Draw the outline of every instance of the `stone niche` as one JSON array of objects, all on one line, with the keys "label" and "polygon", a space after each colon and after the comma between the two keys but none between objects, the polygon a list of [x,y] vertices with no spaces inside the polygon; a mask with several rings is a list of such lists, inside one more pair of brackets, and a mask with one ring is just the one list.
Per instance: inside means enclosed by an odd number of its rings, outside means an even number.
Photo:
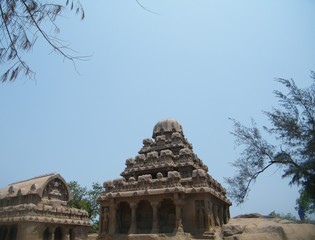
[{"label": "stone niche", "polygon": [[135,157],[126,159],[126,167],[121,174],[121,178],[104,182],[104,191],[98,199],[100,206],[100,227],[98,239],[141,239],[149,239],[154,235],[176,237],[180,234],[184,240],[189,236],[214,237],[215,229],[228,222],[230,216],[229,209],[231,202],[227,199],[225,189],[208,174],[208,168],[193,151],[192,145],[188,142],[184,135],[182,126],[175,119],[165,119],[155,125],[152,138],[143,139],[143,146]]},{"label": "stone niche", "polygon": [[59,174],[53,173],[10,184],[0,190],[0,240],[66,240],[87,239],[87,232],[89,225],[88,215],[86,211],[68,207],[68,203],[71,199],[71,195],[68,187],[65,181]]}]

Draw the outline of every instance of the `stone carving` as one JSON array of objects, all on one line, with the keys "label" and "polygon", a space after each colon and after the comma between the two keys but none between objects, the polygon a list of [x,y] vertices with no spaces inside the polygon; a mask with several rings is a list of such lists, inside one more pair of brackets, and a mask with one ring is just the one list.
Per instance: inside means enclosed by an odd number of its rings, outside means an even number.
[{"label": "stone carving", "polygon": [[139,183],[144,182],[142,183],[147,183],[151,182],[152,178],[152,175],[150,174],[144,174],[146,175],[142,175],[138,177],[138,181]]},{"label": "stone carving", "polygon": [[114,189],[114,185],[113,181],[106,181],[108,182],[104,182],[103,186],[106,190],[107,191],[109,192],[113,190]]},{"label": "stone carving", "polygon": [[156,145],[159,146],[164,146],[166,142],[166,137],[164,136],[157,136],[156,141]]},{"label": "stone carving", "polygon": [[130,177],[128,181],[130,183],[134,183],[136,181],[134,177]]},{"label": "stone carving", "polygon": [[132,158],[128,158],[126,161],[126,163],[127,169],[132,168],[135,164],[135,160]]},{"label": "stone carving", "polygon": [[195,200],[195,204],[196,210],[195,208],[196,216],[196,222],[198,229],[207,229],[209,222],[208,224],[208,219],[206,215],[206,212],[204,200]]},{"label": "stone carving", "polygon": [[67,204],[70,200],[70,194],[69,189],[64,179],[58,174],[48,174],[27,180],[14,183],[0,190],[0,239],[10,239],[19,240],[30,239],[34,240],[53,239],[87,239],[87,229],[89,225],[88,213],[85,211],[68,207]]},{"label": "stone carving", "polygon": [[135,159],[136,165],[137,166],[139,167],[144,166],[145,160],[145,155],[144,154],[141,154],[137,155]]},{"label": "stone carving", "polygon": [[157,163],[158,159],[158,152],[154,151],[150,152],[148,152],[147,155],[147,163],[151,165],[159,164]]},{"label": "stone carving", "polygon": [[152,139],[148,138],[147,138],[143,140],[143,146],[144,144],[143,148],[149,148],[153,143]]},{"label": "stone carving", "polygon": [[163,178],[163,174],[159,172],[157,174],[157,179],[162,179]]},{"label": "stone carving", "polygon": [[109,209],[108,207],[103,207],[102,210],[101,214],[101,218],[102,222],[100,224],[101,228],[101,232],[104,233],[108,233],[110,220]]},{"label": "stone carving", "polygon": [[122,234],[145,234],[162,233],[202,235],[211,232],[213,227],[220,226],[228,221],[230,201],[226,197],[226,190],[208,174],[208,168],[193,151],[192,146],[185,138],[182,127],[176,120],[166,119],[157,123],[153,130],[153,139],[147,138],[143,140],[143,146],[136,157],[127,159],[125,170],[120,174],[123,178],[105,182],[104,186],[105,190],[98,199],[102,209],[108,209],[108,215],[100,214],[100,224],[108,223],[108,228],[100,226],[99,239],[115,238],[117,233],[122,240]]},{"label": "stone carving", "polygon": [[172,135],[172,142],[174,145],[178,145],[182,143],[183,143],[183,135],[181,133],[177,132],[173,132]]}]

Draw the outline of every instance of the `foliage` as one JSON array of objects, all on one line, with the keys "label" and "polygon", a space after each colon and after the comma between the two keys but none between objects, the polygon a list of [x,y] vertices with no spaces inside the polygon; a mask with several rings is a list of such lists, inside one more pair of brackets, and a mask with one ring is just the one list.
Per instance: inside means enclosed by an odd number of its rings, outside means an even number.
[{"label": "foliage", "polygon": [[99,212],[99,204],[97,203],[97,199],[100,195],[103,190],[103,188],[101,184],[97,183],[94,182],[92,185],[92,189],[88,191],[88,195],[87,199],[90,204],[91,212],[89,215],[94,222],[96,220],[94,219],[98,216]]},{"label": "foliage", "polygon": [[303,188],[299,190],[300,196],[296,201],[296,210],[297,210],[301,221],[306,221],[307,219],[307,215],[309,215],[315,213],[315,202],[313,201],[312,200],[307,192]]},{"label": "foliage", "polygon": [[244,126],[239,122],[233,119],[234,127],[234,132],[232,132],[235,138],[236,145],[243,147],[240,157],[232,164],[237,170],[236,176],[230,178],[226,178],[229,188],[229,195],[239,204],[243,203],[250,189],[251,184],[256,180],[259,175],[272,166],[282,167],[283,171],[283,177],[290,177],[290,184],[295,184],[300,186],[308,195],[310,201],[314,204],[315,200],[315,98],[315,73],[312,72],[311,77],[313,81],[311,85],[305,89],[299,89],[293,80],[277,79],[280,84],[284,85],[288,92],[286,94],[280,91],[274,91],[275,95],[278,100],[280,107],[274,108],[269,112],[265,111],[264,114],[268,117],[271,127],[263,127],[263,130],[271,136],[276,144],[272,144],[263,137],[254,120],[251,127]]},{"label": "foliage", "polygon": [[[60,31],[56,23],[56,19],[62,15],[66,7],[73,11],[77,14],[81,14],[81,19],[84,19],[85,15],[82,7],[79,1],[71,0],[72,1],[66,0],[65,4],[58,4],[56,0],[47,1],[31,0],[4,0],[0,2],[0,66],[2,65],[1,77],[0,82],[15,81],[21,71],[26,77],[32,77],[34,74],[30,67],[23,59],[23,54],[30,51],[33,47],[38,37],[43,38],[54,51],[60,54],[66,59],[73,61],[78,57],[73,56],[70,54],[70,50],[60,39],[56,38],[56,34]],[[44,31],[44,26],[48,29],[54,29],[53,34],[49,31]]]},{"label": "foliage", "polygon": [[69,206],[72,207],[85,210],[88,212],[89,218],[93,225],[92,228],[97,230],[98,225],[98,221],[97,217],[99,213],[99,204],[97,203],[97,199],[103,190],[101,184],[97,183],[93,183],[92,185],[92,189],[89,190],[85,187],[80,186],[77,181],[72,181],[68,183],[68,185],[72,194],[73,199],[69,202]]},{"label": "foliage", "polygon": [[290,213],[285,214],[281,214],[277,213],[275,211],[271,212],[268,216],[268,217],[277,218],[284,219],[295,222],[298,222],[297,218]]}]

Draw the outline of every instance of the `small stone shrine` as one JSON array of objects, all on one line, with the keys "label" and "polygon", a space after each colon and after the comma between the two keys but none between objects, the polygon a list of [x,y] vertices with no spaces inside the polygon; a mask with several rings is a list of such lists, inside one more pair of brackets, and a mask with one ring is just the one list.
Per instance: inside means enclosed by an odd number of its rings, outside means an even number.
[{"label": "small stone shrine", "polygon": [[176,120],[166,119],[157,123],[153,130],[153,138],[144,139],[142,148],[137,156],[126,160],[126,168],[121,174],[122,178],[103,183],[105,190],[98,199],[100,206],[100,222],[99,239],[132,239],[132,235],[136,239],[145,239],[152,234],[158,234],[165,236],[191,235],[203,238],[213,239],[216,227],[220,227],[230,219],[229,209],[231,202],[227,199],[225,189],[208,174],[208,168],[197,156],[193,151],[192,145],[185,138],[182,127]]},{"label": "small stone shrine", "polygon": [[70,192],[66,182],[60,175],[54,173],[37,177],[27,180],[13,183],[0,190],[0,240],[64,240],[87,239],[87,232],[89,225],[88,215],[86,211],[68,207],[67,205],[70,200]]}]

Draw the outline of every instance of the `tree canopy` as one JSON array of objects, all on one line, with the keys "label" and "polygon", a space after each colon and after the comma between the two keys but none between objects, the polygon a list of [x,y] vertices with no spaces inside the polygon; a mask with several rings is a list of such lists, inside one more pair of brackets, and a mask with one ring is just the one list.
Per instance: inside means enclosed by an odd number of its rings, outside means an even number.
[{"label": "tree canopy", "polygon": [[[78,57],[72,55],[69,48],[61,40],[56,37],[60,30],[56,24],[56,19],[63,15],[65,8],[70,9],[81,16],[81,19],[84,19],[85,15],[84,11],[79,1],[71,0],[65,0],[64,4],[60,4],[55,0],[48,1],[30,0],[4,0],[0,2],[0,56],[1,76],[0,81],[3,82],[16,80],[20,72],[22,72],[24,76],[31,78],[34,74],[27,62],[23,59],[23,54],[31,50],[36,42],[37,38],[43,38],[52,49],[54,51],[66,59],[73,61]],[[53,31],[47,31],[44,29],[53,29]]]},{"label": "tree canopy", "polygon": [[276,81],[283,85],[287,91],[286,94],[279,90],[273,91],[277,99],[280,106],[271,110],[262,112],[267,116],[271,127],[262,127],[263,131],[271,137],[268,141],[263,137],[260,130],[253,119],[250,127],[242,125],[239,121],[232,119],[234,126],[233,134],[235,138],[235,142],[237,146],[242,146],[242,151],[240,157],[232,163],[237,172],[235,176],[230,178],[226,178],[229,188],[229,195],[239,204],[244,203],[252,184],[257,178],[261,174],[269,168],[273,166],[281,167],[283,170],[283,177],[290,178],[290,184],[295,184],[301,186],[301,196],[298,205],[304,204],[304,208],[310,210],[305,204],[312,206],[314,212],[315,194],[315,73],[312,71],[311,76],[312,82],[310,86],[304,89],[299,88],[296,84],[294,80],[278,79]]},{"label": "tree canopy", "polygon": [[103,188],[101,184],[97,183],[93,183],[92,185],[92,189],[88,190],[86,187],[82,187],[77,181],[72,181],[68,183],[68,185],[72,194],[72,199],[69,203],[69,206],[72,207],[85,210],[88,212],[89,218],[93,225],[98,226],[98,221],[97,217],[99,213],[99,204],[97,203],[97,199],[103,190]]}]

